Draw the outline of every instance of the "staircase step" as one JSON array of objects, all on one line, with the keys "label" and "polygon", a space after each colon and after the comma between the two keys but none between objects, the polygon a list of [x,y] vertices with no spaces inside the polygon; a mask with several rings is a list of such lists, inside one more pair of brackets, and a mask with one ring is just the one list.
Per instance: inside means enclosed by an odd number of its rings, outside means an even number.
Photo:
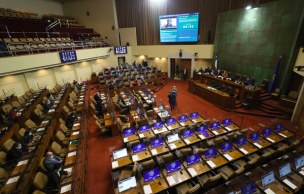
[{"label": "staircase step", "polygon": [[260,110],[268,114],[273,115],[282,115],[284,114],[278,111],[274,111],[268,110],[260,106],[257,106],[256,109]]},{"label": "staircase step", "polygon": [[258,105],[268,110],[273,111],[277,111],[277,109],[273,107],[269,106],[268,105],[264,103],[261,103]]}]

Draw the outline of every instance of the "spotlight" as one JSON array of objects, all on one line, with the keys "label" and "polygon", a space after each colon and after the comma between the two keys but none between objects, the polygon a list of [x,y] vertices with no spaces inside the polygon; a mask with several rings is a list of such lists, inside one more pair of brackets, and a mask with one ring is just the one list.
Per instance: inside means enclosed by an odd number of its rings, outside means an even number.
[{"label": "spotlight", "polygon": [[251,6],[247,6],[246,9],[247,10],[251,9],[253,7]]}]

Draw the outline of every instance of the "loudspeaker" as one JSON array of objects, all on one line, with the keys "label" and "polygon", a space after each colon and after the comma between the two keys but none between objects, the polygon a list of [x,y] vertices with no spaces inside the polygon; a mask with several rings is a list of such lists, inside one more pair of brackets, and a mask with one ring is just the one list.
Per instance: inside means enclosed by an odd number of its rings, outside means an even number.
[{"label": "loudspeaker", "polygon": [[128,43],[127,41],[126,46],[129,46],[129,42]]},{"label": "loudspeaker", "polygon": [[182,57],[182,52],[180,52],[179,55],[179,57]]},{"label": "loudspeaker", "polygon": [[112,30],[116,29],[114,28],[116,27],[112,26]]},{"label": "loudspeaker", "polygon": [[89,12],[86,13],[88,17],[90,14]]}]

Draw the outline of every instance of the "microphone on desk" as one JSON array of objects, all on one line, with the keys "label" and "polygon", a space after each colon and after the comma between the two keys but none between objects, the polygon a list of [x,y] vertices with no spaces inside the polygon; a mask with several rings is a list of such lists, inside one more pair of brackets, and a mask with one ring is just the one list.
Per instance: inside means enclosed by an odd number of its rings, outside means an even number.
[{"label": "microphone on desk", "polygon": [[182,169],[180,169],[180,174],[183,174]]}]

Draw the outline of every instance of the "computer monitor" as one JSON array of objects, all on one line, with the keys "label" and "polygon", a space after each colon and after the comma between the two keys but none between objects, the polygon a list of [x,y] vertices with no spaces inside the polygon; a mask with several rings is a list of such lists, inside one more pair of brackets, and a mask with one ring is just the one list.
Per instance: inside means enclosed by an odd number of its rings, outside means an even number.
[{"label": "computer monitor", "polygon": [[171,143],[179,140],[179,138],[178,134],[175,134],[167,136],[168,140],[168,143]]},{"label": "computer monitor", "polygon": [[149,125],[146,125],[139,127],[140,134],[141,133],[148,131],[149,131]]},{"label": "computer monitor", "polygon": [[133,129],[126,129],[128,130],[124,130],[124,135],[125,137],[130,136],[134,134],[135,134],[135,130]]},{"label": "computer monitor", "polygon": [[190,129],[183,132],[183,137],[185,138],[189,137],[193,135],[193,131],[194,130]]},{"label": "computer monitor", "polygon": [[133,147],[133,153],[136,153],[146,150],[146,147],[145,143],[141,143],[139,144],[138,144],[134,146]]},{"label": "computer monitor", "polygon": [[136,111],[139,115],[140,111],[140,109],[141,108],[137,107]]},{"label": "computer monitor", "polygon": [[201,134],[208,138],[208,137],[212,136],[210,134],[206,132],[202,132]]},{"label": "computer monitor", "polygon": [[264,128],[263,133],[264,137],[269,136],[272,132],[270,127],[265,129]]},{"label": "computer monitor", "polygon": [[265,187],[273,182],[275,182],[274,172],[272,171],[270,172],[265,175],[261,177],[262,182],[262,186]]},{"label": "computer monitor", "polygon": [[304,164],[304,155],[296,159],[295,160],[295,165],[296,169],[297,169],[303,166]]},{"label": "computer monitor", "polygon": [[243,138],[239,138],[237,141],[237,146],[239,147],[247,143],[247,141],[246,137],[241,137]]},{"label": "computer monitor", "polygon": [[220,123],[219,122],[215,122],[211,124],[211,129],[213,129],[211,130],[216,129],[220,127]]},{"label": "computer monitor", "polygon": [[163,145],[163,141],[162,138],[161,138],[151,141],[151,147],[153,148]]},{"label": "computer monitor", "polygon": [[231,119],[229,118],[224,120],[223,121],[223,125],[226,126],[227,126],[231,124]]},{"label": "computer monitor", "polygon": [[151,98],[151,94],[149,94],[148,96],[149,100]]},{"label": "computer monitor", "polygon": [[232,142],[228,142],[226,143],[225,143],[221,146],[222,152],[226,152],[232,149]]},{"label": "computer monitor", "polygon": [[252,194],[257,191],[257,187],[256,186],[255,181],[253,181],[245,185],[241,188],[241,194]]},{"label": "computer monitor", "polygon": [[155,102],[155,100],[152,96],[151,101],[154,102]]},{"label": "computer monitor", "polygon": [[210,148],[209,150],[205,151],[205,155],[206,159],[210,158],[216,155],[217,154],[217,150],[214,146],[214,148]]},{"label": "computer monitor", "polygon": [[279,124],[275,126],[275,131],[278,132],[282,131],[283,129],[283,125],[281,124]]},{"label": "computer monitor", "polygon": [[207,131],[207,126],[202,126],[197,129],[199,134],[200,134]]},{"label": "computer monitor", "polygon": [[186,121],[187,119],[187,115],[183,115],[179,117],[179,121],[182,122]]},{"label": "computer monitor", "polygon": [[279,170],[280,178],[281,178],[285,176],[290,173],[291,173],[291,170],[290,163],[288,163],[284,165],[280,167],[279,166]]},{"label": "computer monitor", "polygon": [[169,114],[168,110],[165,110],[164,112],[165,116],[168,116]]},{"label": "computer monitor", "polygon": [[175,161],[166,165],[167,173],[170,173],[178,170],[181,169],[181,164],[179,160],[178,160],[176,161]]},{"label": "computer monitor", "polygon": [[154,123],[153,126],[155,129],[161,128],[163,125],[164,124],[160,121],[161,122]]},{"label": "computer monitor", "polygon": [[127,148],[122,148],[124,149],[117,150],[113,152],[113,154],[114,160],[124,157],[126,157],[128,155],[127,150]]},{"label": "computer monitor", "polygon": [[199,116],[198,112],[195,112],[190,114],[191,119],[195,119],[199,117]]},{"label": "computer monitor", "polygon": [[259,132],[256,132],[250,135],[251,142],[252,141],[254,141],[260,138],[260,136]]},{"label": "computer monitor", "polygon": [[160,177],[160,173],[159,168],[154,168],[156,169],[153,169],[149,171],[143,173],[144,181],[144,182],[148,182],[152,180],[154,180],[159,177]]},{"label": "computer monitor", "polygon": [[133,98],[131,101],[132,105],[134,102]]},{"label": "computer monitor", "polygon": [[200,158],[198,153],[191,155],[186,158],[187,164],[187,166],[189,166],[196,163],[200,161]]},{"label": "computer monitor", "polygon": [[128,178],[118,182],[118,189],[120,193],[124,191],[137,186],[136,180],[135,176]]},{"label": "computer monitor", "polygon": [[144,118],[144,114],[142,113],[140,113],[140,119],[142,120]]},{"label": "computer monitor", "polygon": [[164,109],[165,108],[161,105],[160,104],[159,108],[162,112]]},{"label": "computer monitor", "polygon": [[174,124],[176,122],[175,119],[176,118],[172,118],[167,120],[167,124],[168,126]]}]

